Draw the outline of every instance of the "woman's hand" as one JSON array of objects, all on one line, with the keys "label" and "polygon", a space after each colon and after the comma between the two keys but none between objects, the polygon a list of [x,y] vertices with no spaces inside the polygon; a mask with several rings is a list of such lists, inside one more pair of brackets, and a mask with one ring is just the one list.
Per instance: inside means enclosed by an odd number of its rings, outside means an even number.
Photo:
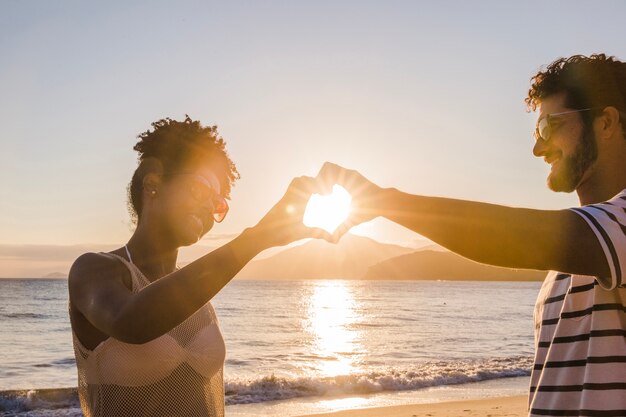
[{"label": "woman's hand", "polygon": [[332,235],[323,229],[306,227],[303,223],[304,212],[311,195],[322,191],[321,185],[316,178],[304,176],[293,179],[284,195],[251,230],[264,247],[282,246],[304,238],[322,238],[330,242],[337,241]]}]

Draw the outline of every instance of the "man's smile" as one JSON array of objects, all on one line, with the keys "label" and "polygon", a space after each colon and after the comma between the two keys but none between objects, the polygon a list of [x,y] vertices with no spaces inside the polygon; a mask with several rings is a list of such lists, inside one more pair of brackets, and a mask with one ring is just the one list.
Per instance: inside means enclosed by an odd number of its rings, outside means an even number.
[{"label": "man's smile", "polygon": [[556,152],[549,154],[544,157],[544,161],[548,164],[551,165],[555,162],[560,159],[561,155],[559,152]]}]

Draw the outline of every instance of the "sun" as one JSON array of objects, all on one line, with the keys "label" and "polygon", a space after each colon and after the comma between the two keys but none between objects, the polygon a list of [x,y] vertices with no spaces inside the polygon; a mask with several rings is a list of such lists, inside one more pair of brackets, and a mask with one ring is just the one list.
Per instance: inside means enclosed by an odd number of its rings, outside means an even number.
[{"label": "sun", "polygon": [[303,218],[304,225],[308,227],[316,227],[321,228],[331,233],[346,220],[350,212],[352,197],[345,188],[335,184],[331,194],[327,195],[313,194],[307,204]]}]

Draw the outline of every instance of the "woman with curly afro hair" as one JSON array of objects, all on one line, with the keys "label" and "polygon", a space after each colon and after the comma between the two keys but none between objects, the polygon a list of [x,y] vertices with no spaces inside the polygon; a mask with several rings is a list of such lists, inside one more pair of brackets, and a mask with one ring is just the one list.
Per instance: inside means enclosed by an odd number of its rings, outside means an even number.
[{"label": "woman with curly afro hair", "polygon": [[246,229],[229,243],[181,268],[176,267],[179,248],[194,244],[227,216],[230,190],[239,175],[215,126],[206,127],[188,117],[181,121],[163,119],[152,124],[153,129],[141,134],[134,148],[139,154],[139,164],[128,187],[129,206],[136,221],[136,229],[126,244],[108,253],[86,253],[74,262],[69,275],[70,315],[78,374],[78,389],[81,406],[85,417],[198,416],[224,416],[223,372],[225,348],[216,315],[210,301],[237,273],[243,266],[262,250],[308,237],[332,238],[327,232],[302,225],[302,215],[310,194],[320,188],[314,178],[300,177],[293,180],[281,200],[253,227]]}]

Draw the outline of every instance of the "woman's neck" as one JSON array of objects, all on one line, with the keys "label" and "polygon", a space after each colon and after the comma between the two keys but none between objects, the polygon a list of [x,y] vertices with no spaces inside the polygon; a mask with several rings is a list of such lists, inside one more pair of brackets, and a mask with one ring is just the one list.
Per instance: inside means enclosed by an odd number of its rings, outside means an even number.
[{"label": "woman's neck", "polygon": [[178,248],[168,244],[145,228],[138,226],[128,242],[126,246],[131,258],[129,260],[139,268],[150,281],[154,281],[172,272],[176,269],[176,265],[178,253]]}]

